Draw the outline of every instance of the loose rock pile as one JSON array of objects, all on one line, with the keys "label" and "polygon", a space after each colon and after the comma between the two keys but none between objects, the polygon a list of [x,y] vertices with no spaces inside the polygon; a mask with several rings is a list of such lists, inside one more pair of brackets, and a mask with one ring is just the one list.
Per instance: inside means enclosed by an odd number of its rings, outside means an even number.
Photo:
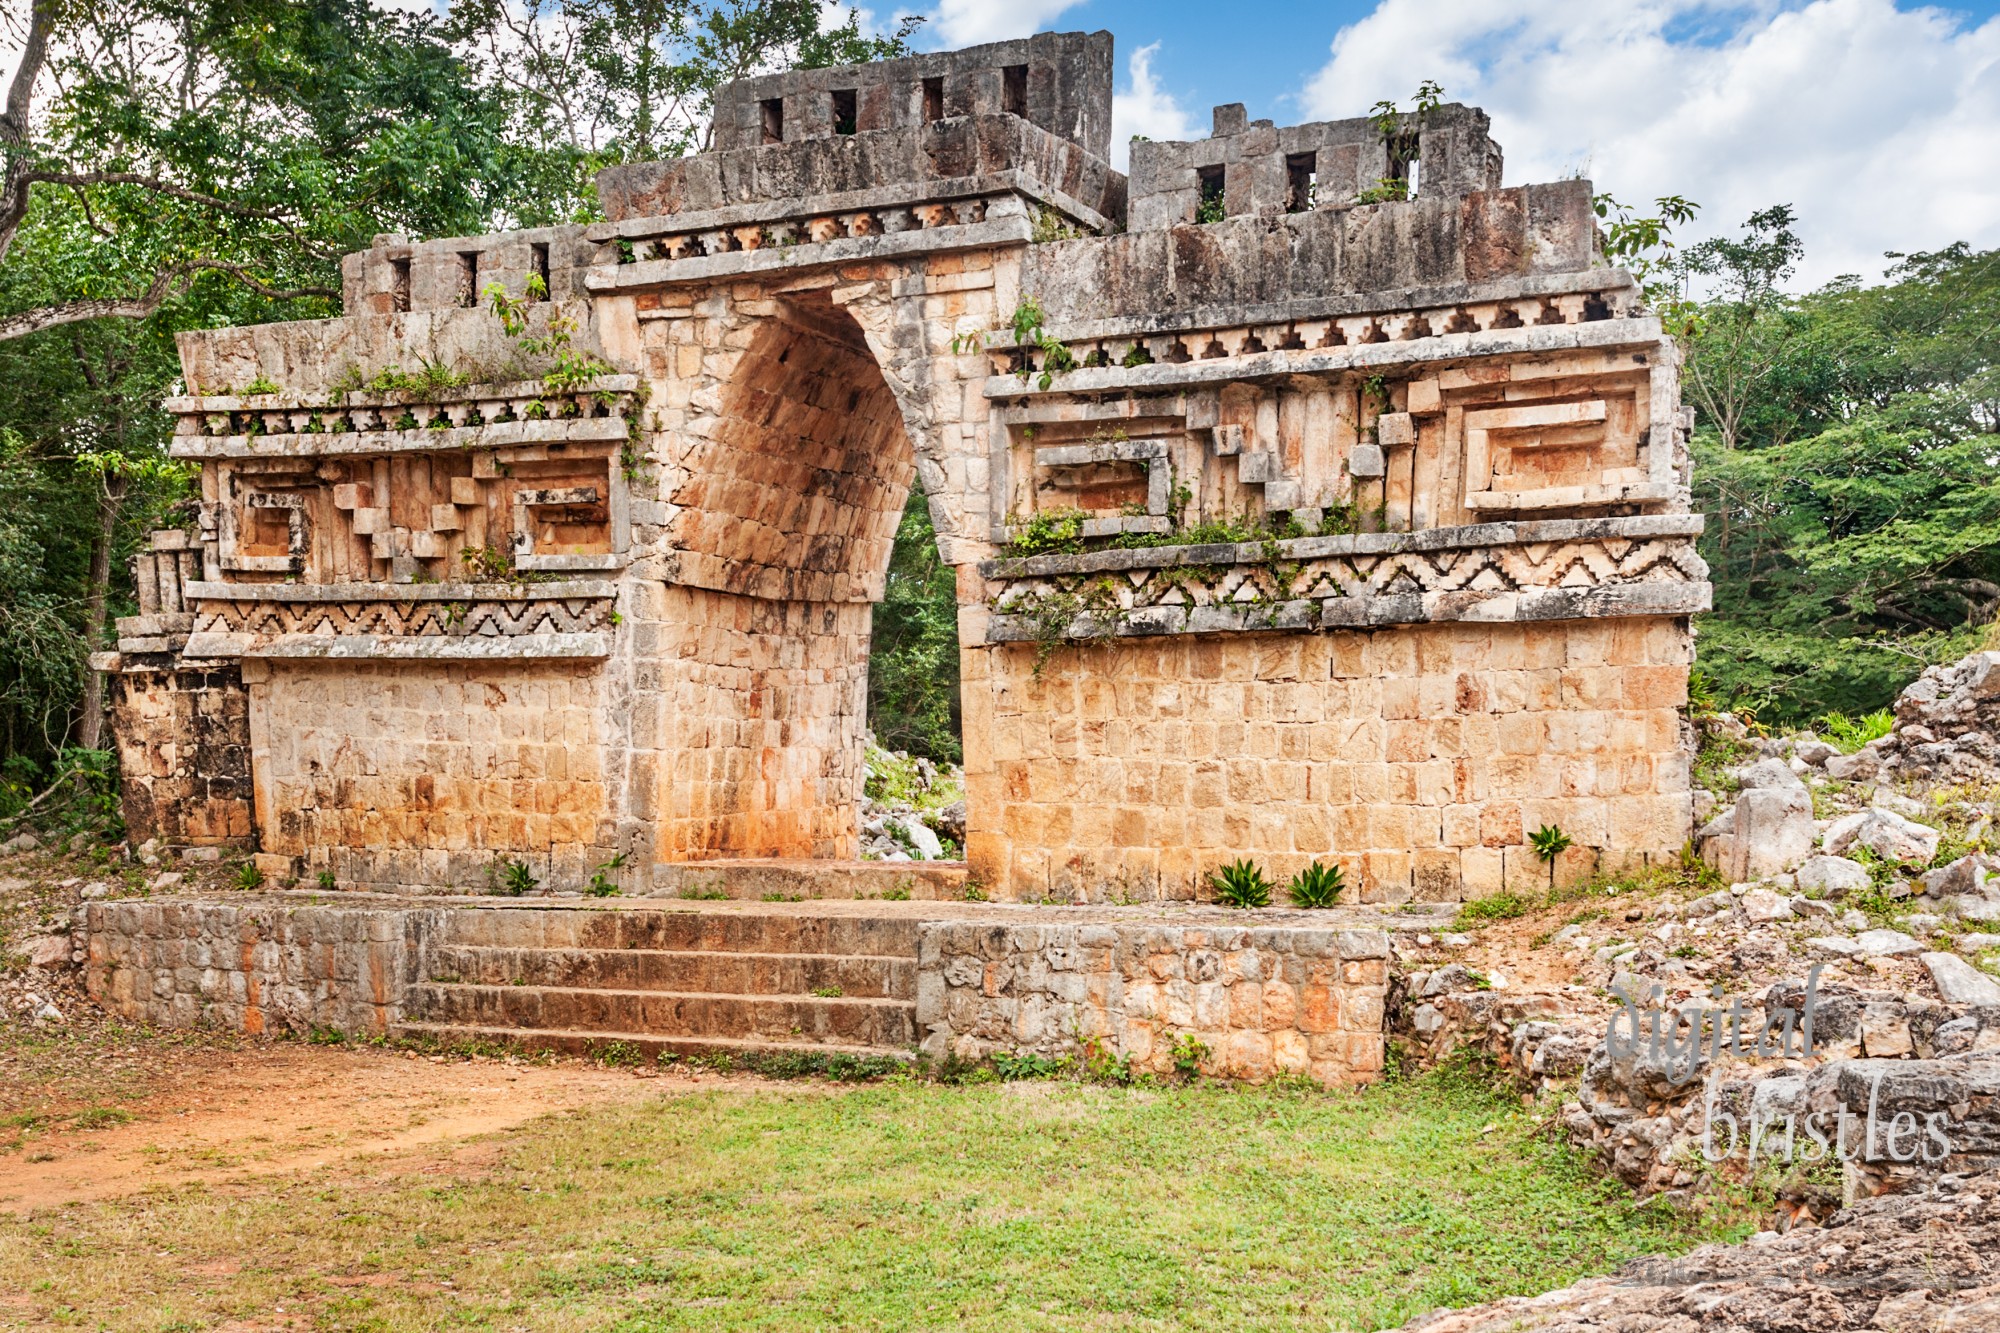
[{"label": "loose rock pile", "polygon": [[[1984,766],[2000,716],[2000,654],[1984,653],[1927,673],[1898,700],[1896,730],[1851,756],[1814,735],[1753,739],[1740,718],[1709,718],[1710,756],[1735,749],[1734,763],[1702,766],[1713,777],[1696,842],[1702,861],[1725,885],[1691,897],[1619,898],[1610,909],[1589,906],[1535,942],[1570,959],[1568,983],[1525,987],[1477,970],[1453,936],[1409,958],[1391,1009],[1417,1057],[1433,1061],[1462,1046],[1485,1050],[1529,1089],[1566,1097],[1560,1117],[1571,1138],[1641,1193],[1698,1193],[1719,1175],[1742,1179],[1752,1168],[1742,1145],[1718,1162],[1714,1130],[1729,1123],[1863,1114],[1891,1078],[1897,1113],[1938,1117],[1952,1149],[1911,1165],[1882,1152],[1853,1154],[1844,1169],[1794,1170],[1784,1188],[1785,1222],[1824,1217],[1841,1203],[1954,1171],[2000,1170],[2000,859],[1990,855],[2000,771]],[[1626,1030],[1687,1030],[1700,1014],[1737,1005],[1748,1054],[1706,1050],[1672,1068],[1644,1043],[1618,1058],[1605,1039],[1616,1015]],[[1814,1054],[1755,1052],[1766,1021],[1787,1008],[1797,1013],[1816,967]]]},{"label": "loose rock pile", "polygon": [[961,859],[965,835],[965,810],[962,767],[879,747],[870,737],[866,749],[868,775],[860,812],[862,859],[888,861]]},{"label": "loose rock pile", "polygon": [[1848,756],[1830,756],[1822,761],[1829,776],[1841,780],[1896,779],[1928,785],[1957,784],[2000,785],[2000,660],[2000,652],[1980,652],[1951,665],[1931,667],[1900,694],[1892,708],[1896,718],[1892,732]]},{"label": "loose rock pile", "polygon": [[1983,1333],[2000,1327],[2000,1172],[1970,1177],[1946,1176],[1910,1194],[1869,1199],[1830,1216],[1822,1227],[1760,1233],[1739,1246],[1705,1246],[1684,1257],[1636,1259],[1611,1276],[1589,1279],[1555,1292],[1423,1316],[1405,1325],[1405,1333],[1734,1333],[1833,1333],[1837,1330],[1872,1330],[1876,1333]]}]

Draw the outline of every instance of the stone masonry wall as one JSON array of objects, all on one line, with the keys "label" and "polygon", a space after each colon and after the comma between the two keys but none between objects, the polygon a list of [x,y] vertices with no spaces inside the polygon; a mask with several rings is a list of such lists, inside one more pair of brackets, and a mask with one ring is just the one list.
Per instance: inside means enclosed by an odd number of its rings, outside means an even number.
[{"label": "stone masonry wall", "polygon": [[634,601],[644,609],[636,629],[644,659],[633,739],[643,776],[633,796],[657,821],[656,859],[663,864],[726,857],[814,856],[851,858],[858,854],[858,803],[861,795],[871,606],[864,602],[812,604],[769,600],[670,586]]},{"label": "stone masonry wall", "polygon": [[385,1034],[400,1018],[405,989],[418,979],[421,943],[437,914],[429,911],[256,904],[239,907],[211,902],[176,903],[128,900],[88,904],[86,914],[88,949],[85,980],[88,992],[109,1010],[129,1022],[163,1028],[205,1027],[256,1034],[324,1028],[353,1033]]},{"label": "stone masonry wall", "polygon": [[496,859],[523,858],[541,882],[581,883],[590,864],[608,858],[598,824],[605,814],[602,668],[594,663],[286,663],[272,663],[267,679],[252,685],[252,730],[259,756],[257,778],[263,851],[300,858],[308,875],[329,868],[344,886],[480,887]]},{"label": "stone masonry wall", "polygon": [[112,676],[111,706],[118,721],[114,731],[122,778],[123,815],[127,826],[174,844],[247,844],[254,838],[248,700],[236,663],[190,664],[180,669],[140,670]]},{"label": "stone masonry wall", "polygon": [[1683,747],[1680,716],[1692,646],[1684,617],[1516,624],[1471,624],[1315,635],[1238,635],[1114,642],[1062,649],[1036,677],[1032,644],[965,651],[968,808],[982,813],[967,835],[972,872],[1005,895],[1042,891],[1074,897],[1196,898],[1208,871],[1239,856],[1252,856],[1280,881],[1314,858],[1340,863],[1361,901],[1448,901],[1546,881],[1527,836],[1543,824],[1557,824],[1576,841],[1562,873],[1587,873],[1601,852],[1627,860],[1676,854],[1691,824],[1690,755]]},{"label": "stone masonry wall", "polygon": [[1204,1072],[1256,1081],[1284,1072],[1307,1074],[1326,1084],[1368,1081],[1382,1069],[1389,948],[1384,932],[1287,927],[1126,924],[996,926],[976,923],[936,923],[926,926],[920,944],[918,1022],[931,1058],[982,1059],[996,1052],[1074,1053],[1090,1038],[1145,1072],[1172,1073],[1174,1042],[1183,1035],[1194,1036],[1211,1051]]}]

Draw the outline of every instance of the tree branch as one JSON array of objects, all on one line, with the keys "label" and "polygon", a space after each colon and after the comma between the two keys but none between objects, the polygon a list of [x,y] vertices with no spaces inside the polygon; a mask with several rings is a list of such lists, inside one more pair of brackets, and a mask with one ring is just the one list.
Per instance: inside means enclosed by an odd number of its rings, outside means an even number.
[{"label": "tree branch", "polygon": [[27,140],[32,92],[46,58],[49,38],[54,30],[58,0],[35,0],[31,14],[21,59],[9,89],[4,111],[0,111],[0,143],[10,147],[23,146]]},{"label": "tree branch", "polygon": [[29,188],[24,180],[28,162],[26,152],[33,90],[46,60],[49,40],[54,28],[59,0],[34,0],[21,58],[8,91],[4,110],[0,110],[0,149],[7,150],[0,159],[4,164],[4,177],[0,177],[0,260],[4,260],[28,208]]},{"label": "tree branch", "polygon": [[195,260],[160,271],[144,295],[74,301],[22,311],[0,317],[0,342],[24,337],[43,330],[103,318],[147,319],[167,300],[185,291],[200,271],[222,271],[265,297],[279,301],[315,296],[337,299],[342,295],[337,289],[315,286],[286,289],[273,288],[251,274],[245,266],[218,261]]}]

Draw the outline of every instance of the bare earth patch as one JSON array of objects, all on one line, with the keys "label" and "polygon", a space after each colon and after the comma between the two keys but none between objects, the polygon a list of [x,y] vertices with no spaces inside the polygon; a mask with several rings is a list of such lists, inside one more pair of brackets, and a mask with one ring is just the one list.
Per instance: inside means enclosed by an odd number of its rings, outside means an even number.
[{"label": "bare earth patch", "polygon": [[0,1210],[20,1212],[195,1183],[229,1183],[263,1175],[347,1164],[510,1129],[539,1116],[658,1095],[665,1081],[576,1063],[540,1064],[499,1060],[451,1060],[405,1052],[276,1045],[178,1051],[172,1077],[154,1077],[143,1094],[11,1113],[31,1123],[0,1136]]}]

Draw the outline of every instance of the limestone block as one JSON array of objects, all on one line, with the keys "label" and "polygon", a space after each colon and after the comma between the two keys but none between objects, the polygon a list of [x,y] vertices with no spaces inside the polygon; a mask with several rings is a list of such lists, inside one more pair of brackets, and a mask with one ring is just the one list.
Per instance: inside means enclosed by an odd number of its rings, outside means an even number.
[{"label": "limestone block", "polygon": [[1828,854],[1837,856],[1856,846],[1866,847],[1887,860],[1918,865],[1926,864],[1936,855],[1940,832],[1885,809],[1872,808],[1838,821],[1826,830],[1824,846]]},{"label": "limestone block", "polygon": [[1942,999],[1949,1004],[1961,1006],[1983,1006],[2000,1005],[2000,980],[1980,971],[1954,954],[1927,951],[1921,957]]},{"label": "limestone block", "polygon": [[1849,893],[1867,890],[1871,882],[1867,869],[1859,863],[1839,856],[1817,855],[1806,859],[1795,873],[1795,883],[1800,890],[1810,893],[1816,892],[1827,898],[1836,899]]}]

